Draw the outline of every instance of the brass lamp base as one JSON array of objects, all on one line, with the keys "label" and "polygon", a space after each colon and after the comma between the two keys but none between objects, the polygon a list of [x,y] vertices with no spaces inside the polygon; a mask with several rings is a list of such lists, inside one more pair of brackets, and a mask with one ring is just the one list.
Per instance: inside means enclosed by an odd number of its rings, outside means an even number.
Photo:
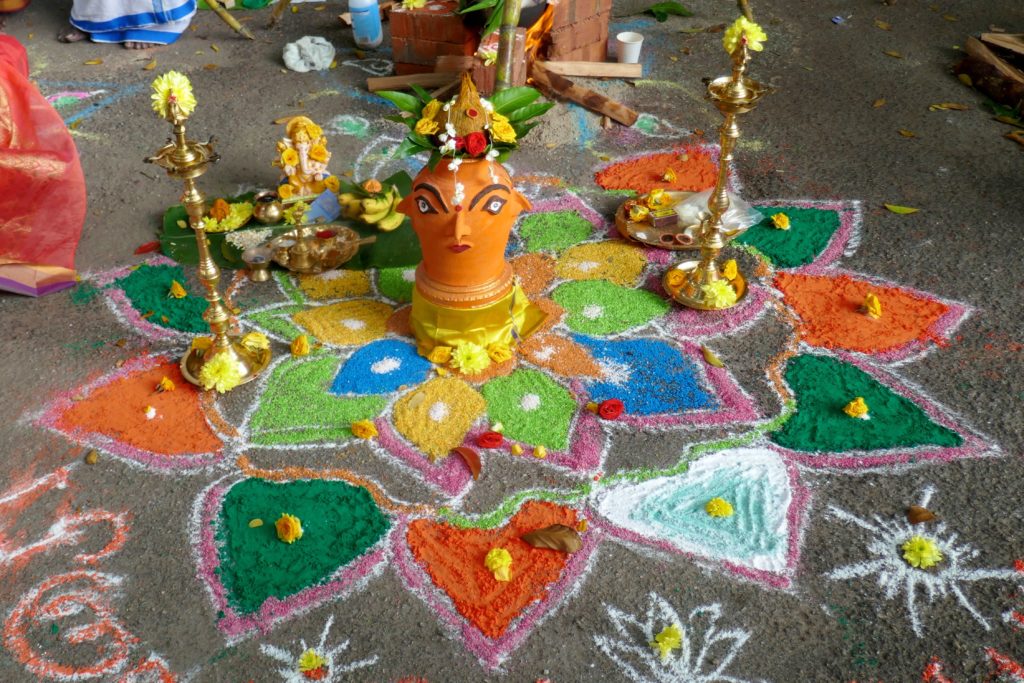
[{"label": "brass lamp base", "polygon": [[[746,296],[748,289],[746,281],[741,273],[737,273],[736,278],[728,281],[736,292],[737,296],[735,302],[725,306],[717,305],[706,299],[702,286],[708,282],[700,268],[700,261],[694,260],[681,262],[667,271],[663,279],[663,287],[676,302],[688,307],[701,310],[725,310],[733,307],[740,303]],[[680,287],[672,287],[669,283],[673,272],[683,272],[685,279]]]},{"label": "brass lamp base", "polygon": [[253,380],[269,365],[271,358],[270,349],[252,350],[241,345],[238,337],[230,336],[230,344],[226,350],[217,351],[215,346],[205,350],[194,348],[190,349],[180,361],[180,369],[185,379],[194,385],[203,386],[199,378],[205,360],[212,357],[217,353],[229,353],[244,370],[240,384],[244,384]]}]

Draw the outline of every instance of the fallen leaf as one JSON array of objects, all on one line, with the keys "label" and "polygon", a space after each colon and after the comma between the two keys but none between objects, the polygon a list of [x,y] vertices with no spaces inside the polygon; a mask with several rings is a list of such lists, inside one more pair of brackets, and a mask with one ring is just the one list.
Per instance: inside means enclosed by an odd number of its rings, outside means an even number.
[{"label": "fallen leaf", "polygon": [[709,365],[720,368],[724,368],[724,364],[710,348],[702,345],[701,348],[702,353],[705,360]]},{"label": "fallen leaf", "polygon": [[114,345],[120,348],[122,348],[126,346],[127,342],[127,340],[123,338],[120,338],[114,342]]},{"label": "fallen leaf", "polygon": [[907,510],[906,514],[908,522],[913,525],[935,520],[936,516],[933,512],[922,506],[913,505]]},{"label": "fallen leaf", "polygon": [[969,87],[973,87],[973,82],[969,74],[964,73],[960,73],[957,77],[960,82]]},{"label": "fallen leaf", "polygon": [[943,111],[947,110],[964,111],[969,110],[968,106],[963,104],[946,102],[948,103],[940,103],[929,105],[929,111]]},{"label": "fallen leaf", "polygon": [[690,27],[688,28],[684,28],[679,31],[686,34],[693,34],[706,32],[706,28],[702,27]]},{"label": "fallen leaf", "polygon": [[210,63],[203,66],[204,71],[205,70],[214,70],[218,68],[216,64],[214,64]]},{"label": "fallen leaf", "polygon": [[325,5],[321,5],[313,8],[315,12],[316,11],[321,11],[327,8],[326,7]]},{"label": "fallen leaf", "polygon": [[1018,127],[1024,128],[1024,122],[1020,119],[1009,116],[1000,115],[994,117],[994,120],[1005,124],[1012,125]]},{"label": "fallen leaf", "polygon": [[85,65],[99,65],[103,63],[103,59],[91,59],[93,60],[88,60],[82,63]]},{"label": "fallen leaf", "polygon": [[85,463],[91,465],[98,463],[99,453],[95,450],[91,450],[85,455],[84,459]]},{"label": "fallen leaf", "polygon": [[211,44],[210,47],[214,52],[219,52],[219,47],[215,44]]},{"label": "fallen leaf", "polygon": [[899,135],[905,138],[913,138],[917,137],[915,133],[907,129],[899,129],[898,131]]},{"label": "fallen leaf", "polygon": [[1024,145],[1024,130],[1007,132],[1004,136],[1005,137],[1019,144]]},{"label": "fallen leaf", "polygon": [[903,59],[903,55],[899,52],[894,50],[886,50],[882,52],[888,56],[899,59]]},{"label": "fallen leaf", "polygon": [[146,64],[143,68],[143,70],[145,70],[149,71],[154,70],[157,64],[157,60],[156,59],[152,59],[151,61]]},{"label": "fallen leaf", "polygon": [[959,18],[957,15],[950,13],[941,15],[943,19],[950,22],[955,22],[959,20]]},{"label": "fallen leaf", "polygon": [[249,521],[248,527],[253,528],[259,528],[264,524],[263,519],[255,518]]},{"label": "fallen leaf", "polygon": [[150,310],[140,316],[143,319],[147,319],[156,313],[154,312],[156,311]]},{"label": "fallen leaf", "polygon": [[140,245],[134,252],[136,255],[154,252],[160,250],[160,241],[156,240]]},{"label": "fallen leaf", "polygon": [[560,524],[555,524],[550,526],[527,533],[519,538],[535,548],[553,549],[568,553],[576,552],[583,546],[578,532],[573,528]]},{"label": "fallen leaf", "polygon": [[722,24],[718,24],[711,26],[709,26],[706,30],[707,33],[719,33],[725,31],[728,25],[724,23],[720,23]]},{"label": "fallen leaf", "polygon": [[1000,33],[1006,33],[1006,28],[995,25],[990,25],[989,27],[989,31],[991,32]]},{"label": "fallen leaf", "polygon": [[881,30],[889,31],[892,29],[892,25],[889,23],[875,18],[874,25]]},{"label": "fallen leaf", "polygon": [[873,101],[872,106],[874,108],[879,108],[885,105],[886,103],[886,99],[884,98],[880,98]]},{"label": "fallen leaf", "polygon": [[670,55],[669,59],[674,62],[678,62],[679,61],[679,57],[674,55]]},{"label": "fallen leaf", "polygon": [[475,450],[470,447],[455,447],[452,452],[456,453],[463,459],[471,473],[474,480],[477,480],[481,469],[481,462],[479,456]]},{"label": "fallen leaf", "polygon": [[915,213],[921,209],[891,204],[887,203],[883,206],[891,212],[896,214],[903,215]]}]

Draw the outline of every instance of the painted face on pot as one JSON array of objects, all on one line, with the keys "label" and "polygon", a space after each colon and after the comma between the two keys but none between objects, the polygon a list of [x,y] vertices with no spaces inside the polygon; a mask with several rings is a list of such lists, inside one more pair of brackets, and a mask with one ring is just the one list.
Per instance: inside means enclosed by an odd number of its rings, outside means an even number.
[{"label": "painted face on pot", "polygon": [[448,170],[448,160],[442,160],[433,171],[426,167],[413,179],[413,192],[403,199],[397,209],[410,217],[413,227],[419,238],[423,255],[423,268],[432,280],[454,286],[473,286],[491,282],[505,271],[505,251],[511,229],[518,215],[531,207],[530,202],[514,188],[507,172],[500,164],[481,159],[464,161],[455,172]]}]

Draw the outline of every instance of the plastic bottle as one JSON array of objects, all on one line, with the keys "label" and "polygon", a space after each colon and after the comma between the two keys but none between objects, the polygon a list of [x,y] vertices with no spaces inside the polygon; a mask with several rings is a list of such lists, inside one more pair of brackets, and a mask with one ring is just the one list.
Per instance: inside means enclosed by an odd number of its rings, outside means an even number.
[{"label": "plastic bottle", "polygon": [[356,45],[361,48],[373,48],[380,45],[383,37],[378,0],[350,0],[349,7],[352,18],[353,33]]}]

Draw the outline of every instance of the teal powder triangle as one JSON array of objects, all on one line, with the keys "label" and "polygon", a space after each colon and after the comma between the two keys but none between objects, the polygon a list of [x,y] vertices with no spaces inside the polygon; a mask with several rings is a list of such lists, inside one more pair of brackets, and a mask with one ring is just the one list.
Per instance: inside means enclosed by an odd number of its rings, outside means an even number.
[{"label": "teal powder triangle", "polygon": [[[227,492],[222,505],[218,538],[220,545],[220,578],[227,591],[228,603],[243,614],[255,612],[269,598],[284,599],[308,587],[321,584],[338,570],[365,553],[387,532],[390,523],[364,488],[337,481],[313,480],[277,483],[256,479],[247,479],[234,486]],[[278,540],[274,523],[283,513],[294,515],[301,520],[304,536],[290,544]],[[250,520],[262,519],[262,526],[250,527]]]},{"label": "teal powder triangle", "polygon": [[[813,452],[841,452],[859,450],[876,450],[929,445],[952,447],[961,445],[964,439],[955,432],[936,423],[915,403],[897,394],[857,367],[831,357],[811,355],[801,355],[789,360],[784,377],[796,396],[797,411],[781,428],[770,436],[779,445],[798,451]],[[858,396],[863,397],[869,408],[870,420],[852,418],[843,413],[843,406]]]}]

